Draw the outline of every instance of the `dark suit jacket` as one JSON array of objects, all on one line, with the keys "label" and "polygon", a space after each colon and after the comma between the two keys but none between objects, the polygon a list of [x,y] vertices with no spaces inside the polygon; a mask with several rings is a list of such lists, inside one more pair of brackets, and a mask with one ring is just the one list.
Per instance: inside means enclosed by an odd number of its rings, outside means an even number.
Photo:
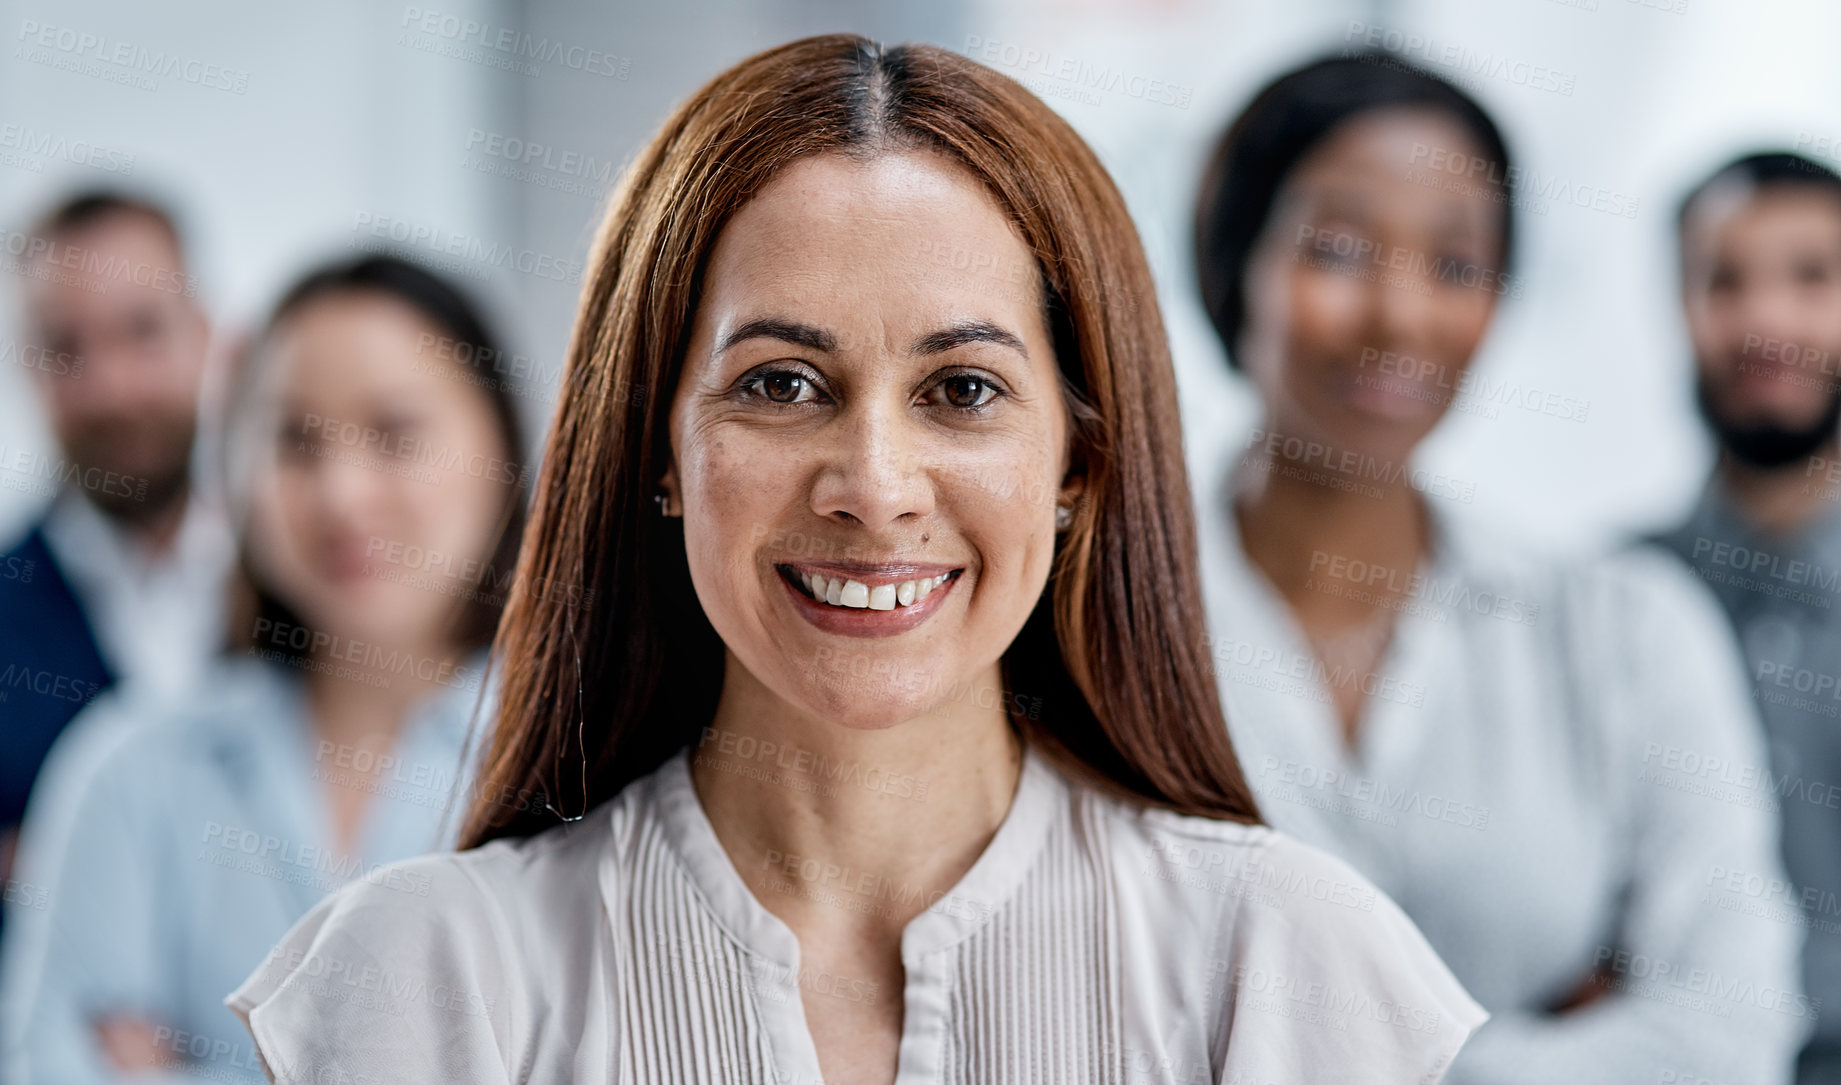
[{"label": "dark suit jacket", "polygon": [[67,723],[114,679],[100,653],[88,619],[44,539],[40,523],[0,559],[0,833],[16,828],[24,813],[28,792],[50,747]]}]

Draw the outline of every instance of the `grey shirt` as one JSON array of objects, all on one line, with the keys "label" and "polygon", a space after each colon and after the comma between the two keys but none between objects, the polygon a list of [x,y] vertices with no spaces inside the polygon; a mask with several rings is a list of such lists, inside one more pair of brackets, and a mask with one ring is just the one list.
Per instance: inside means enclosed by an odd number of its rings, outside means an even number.
[{"label": "grey shirt", "polygon": [[1824,1006],[1803,1059],[1799,1081],[1841,1081],[1841,510],[1832,511],[1799,531],[1784,535],[1766,534],[1751,525],[1729,499],[1716,478],[1687,522],[1657,541],[1686,560],[1716,596],[1732,621],[1769,739],[1772,798],[1782,817],[1782,840],[1788,884],[1766,888],[1767,903],[1794,919],[1805,931],[1803,974],[1807,995]]}]

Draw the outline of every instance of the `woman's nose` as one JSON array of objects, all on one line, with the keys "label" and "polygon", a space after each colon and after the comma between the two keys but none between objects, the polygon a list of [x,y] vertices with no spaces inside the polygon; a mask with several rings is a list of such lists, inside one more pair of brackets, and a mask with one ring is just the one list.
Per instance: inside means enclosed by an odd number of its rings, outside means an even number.
[{"label": "woman's nose", "polygon": [[1401,282],[1377,282],[1370,285],[1372,329],[1390,351],[1422,358],[1438,339],[1434,330],[1439,327],[1440,311],[1436,280],[1427,276]]},{"label": "woman's nose", "polygon": [[824,461],[812,487],[811,504],[817,515],[858,523],[877,530],[929,515],[934,509],[933,473],[928,469],[928,438],[903,407],[864,404],[852,407],[834,424],[813,438],[824,446],[818,450]]},{"label": "woman's nose", "polygon": [[339,446],[336,450],[339,454],[325,456],[317,465],[313,476],[315,501],[321,515],[340,520],[360,520],[380,498],[381,493],[388,488],[388,479],[385,475],[386,465],[360,450]]}]

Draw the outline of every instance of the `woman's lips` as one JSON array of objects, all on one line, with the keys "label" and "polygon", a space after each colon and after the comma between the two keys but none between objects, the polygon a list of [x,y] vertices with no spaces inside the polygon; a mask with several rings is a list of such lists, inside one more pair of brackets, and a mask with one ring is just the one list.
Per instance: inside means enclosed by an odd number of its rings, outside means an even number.
[{"label": "woman's lips", "polygon": [[851,566],[809,565],[801,564],[776,564],[775,569],[801,615],[824,631],[856,637],[879,637],[895,635],[916,627],[938,610],[965,570],[943,566]]},{"label": "woman's lips", "polygon": [[373,576],[372,565],[362,546],[357,544],[343,545],[323,546],[314,557],[315,563],[322,574],[332,581],[346,583],[368,579]]},{"label": "woman's lips", "polygon": [[1395,421],[1415,421],[1442,413],[1455,398],[1453,390],[1432,382],[1403,376],[1370,371],[1345,375],[1342,385],[1343,398],[1363,413]]}]

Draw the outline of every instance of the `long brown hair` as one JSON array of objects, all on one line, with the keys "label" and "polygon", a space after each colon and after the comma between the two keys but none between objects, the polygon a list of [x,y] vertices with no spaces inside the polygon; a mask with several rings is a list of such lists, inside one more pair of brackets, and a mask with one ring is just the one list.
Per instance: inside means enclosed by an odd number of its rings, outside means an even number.
[{"label": "long brown hair", "polygon": [[1074,423],[1074,463],[1086,482],[1072,525],[1061,535],[1048,589],[1003,659],[1006,685],[1042,702],[1038,722],[1023,722],[1031,739],[1070,770],[1143,803],[1208,817],[1258,822],[1256,807],[1228,738],[1205,643],[1193,518],[1182,453],[1174,375],[1146,261],[1122,198],[1093,154],[1066,123],[1014,81],[941,47],[881,45],[851,34],[800,39],[739,62],[677,108],[624,176],[598,234],[518,572],[524,589],[509,605],[494,652],[503,681],[495,731],[463,835],[463,846],[532,833],[590,810],[694,740],[715,714],[724,648],[702,611],[689,576],[681,522],[661,516],[653,500],[668,461],[667,421],[707,258],[728,219],[787,165],[809,155],[929,151],[947,156],[982,180],[1036,255]]}]

